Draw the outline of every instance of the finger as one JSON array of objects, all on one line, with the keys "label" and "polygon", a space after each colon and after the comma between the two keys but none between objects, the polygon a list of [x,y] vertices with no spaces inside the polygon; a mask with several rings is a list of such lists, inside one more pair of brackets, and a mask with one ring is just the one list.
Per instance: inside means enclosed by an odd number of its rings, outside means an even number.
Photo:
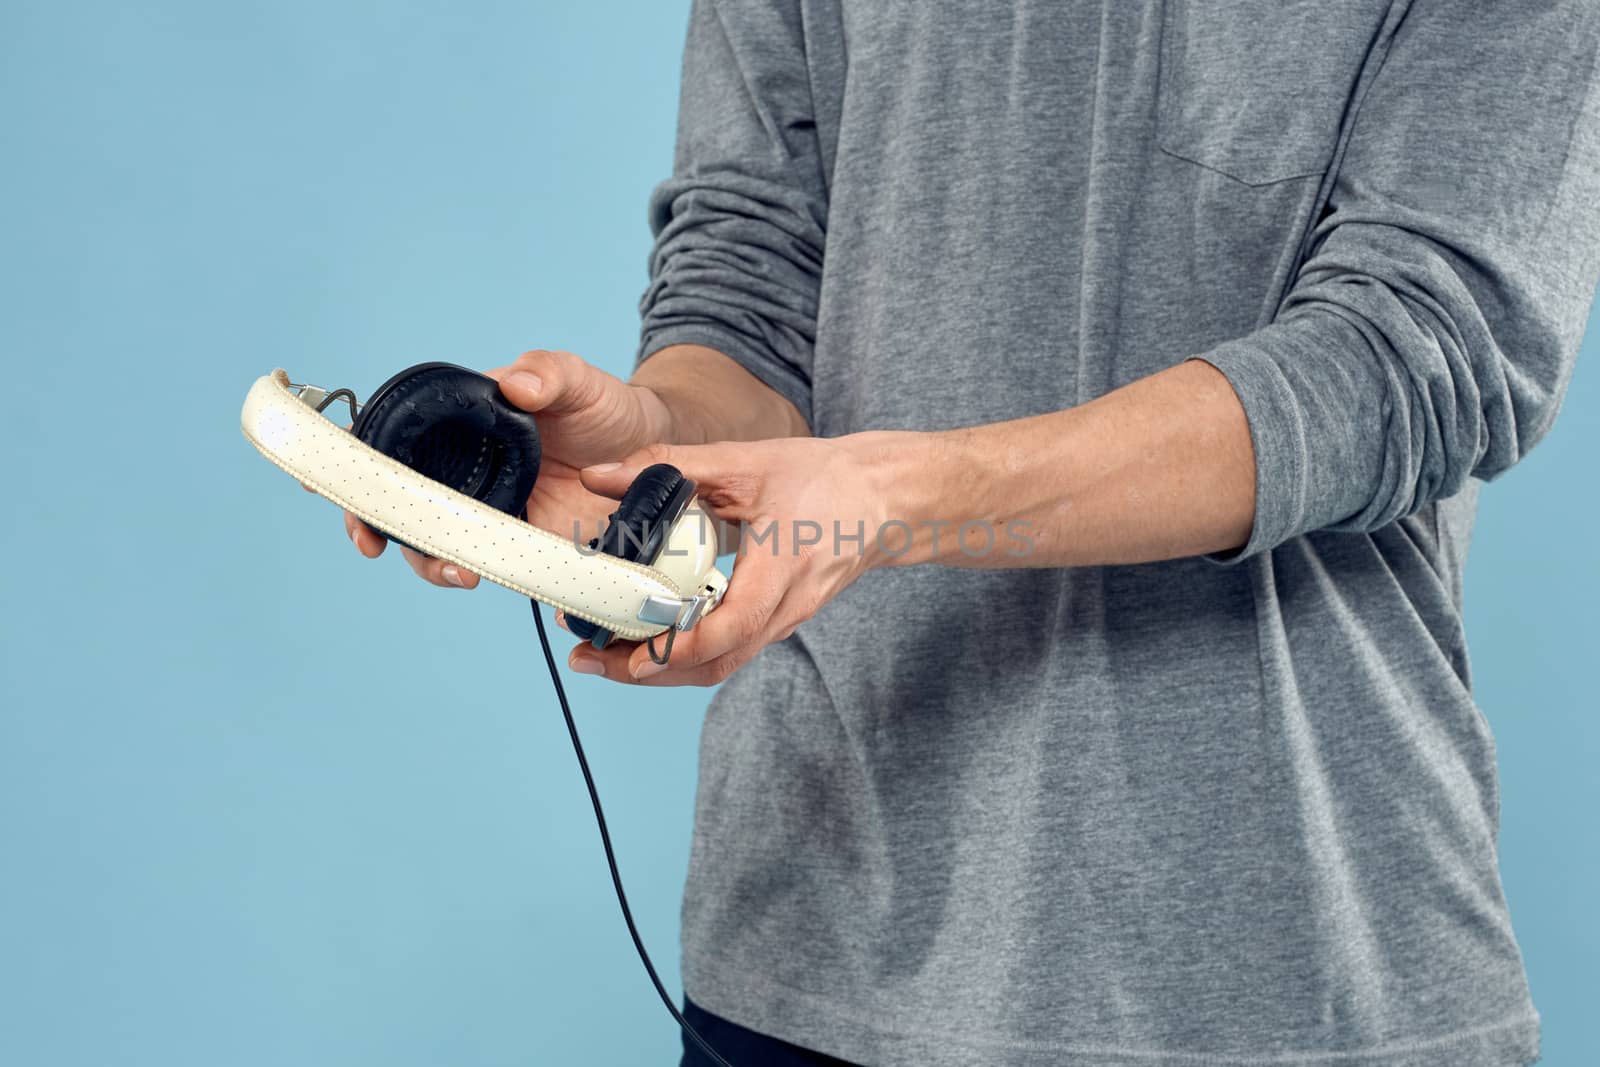
[{"label": "finger", "polygon": [[[664,671],[636,678],[618,665],[627,663],[624,658],[607,658],[608,654],[620,650],[625,654],[636,646],[632,641],[623,646],[615,645],[598,653],[585,641],[573,649],[568,658],[569,667],[575,672],[603,677],[623,684],[651,687],[709,687],[719,684],[752,657],[755,650],[744,649],[697,667]],[[658,649],[662,647],[662,637],[655,642]],[[672,655],[675,664],[677,654],[675,645]]]},{"label": "finger", "polygon": [[803,596],[791,587],[768,622],[761,636],[703,664],[687,667],[679,660],[675,646],[667,665],[656,664],[646,650],[642,663],[636,654],[629,658],[630,683],[646,686],[692,686],[707,687],[720,684],[767,646],[787,639],[812,613]]},{"label": "finger", "polygon": [[430,583],[443,588],[459,588],[470,589],[478,586],[479,578],[475,573],[449,562],[425,555],[402,545],[402,552],[410,566],[417,575]]},{"label": "finger", "polygon": [[[385,551],[388,541],[386,536],[363,523],[346,510],[344,514],[344,521],[347,534],[359,552],[366,558],[377,558]],[[353,423],[345,423],[344,428],[347,432],[353,428]]]},{"label": "finger", "polygon": [[384,536],[367,526],[346,510],[343,514],[346,533],[360,554],[367,558],[376,558],[384,552],[388,542]]},{"label": "finger", "polygon": [[[744,557],[735,570],[735,577],[717,608],[703,617],[692,629],[676,634],[668,665],[655,664],[645,644],[618,644],[588,653],[597,658],[605,677],[621,680],[643,680],[663,673],[686,674],[746,648],[751,656],[758,648],[784,595],[788,571],[767,557]],[[658,650],[663,646],[664,636],[655,641]]]},{"label": "finger", "polygon": [[614,462],[600,464],[580,469],[579,473],[580,481],[584,488],[593,493],[615,500],[620,500],[632,482],[633,478],[617,476],[615,472],[621,469],[621,463]]},{"label": "finger", "polygon": [[561,351],[535,350],[523,354],[511,365],[485,372],[488,376],[497,380],[506,399],[524,411],[557,414],[580,408],[594,402],[603,389],[602,372],[588,364],[574,353]]},{"label": "finger", "polygon": [[695,481],[699,492],[729,491],[739,488],[747,478],[751,465],[748,446],[741,448],[731,442],[703,445],[679,445],[653,444],[637,450],[620,461],[585,467],[580,472],[581,483],[592,492],[618,500],[645,467],[666,462],[677,468],[685,477]]},{"label": "finger", "polygon": [[644,681],[657,676],[679,674],[692,677],[707,673],[717,676],[711,682],[686,682],[682,684],[715,684],[727,677],[733,668],[747,661],[768,644],[786,637],[807,616],[799,604],[803,598],[791,587],[778,593],[776,605],[769,611],[763,604],[753,612],[747,609],[744,617],[725,617],[719,627],[707,627],[722,611],[721,605],[688,632],[679,634],[666,664],[657,663],[645,647],[632,651],[627,662],[627,670],[634,679]]}]

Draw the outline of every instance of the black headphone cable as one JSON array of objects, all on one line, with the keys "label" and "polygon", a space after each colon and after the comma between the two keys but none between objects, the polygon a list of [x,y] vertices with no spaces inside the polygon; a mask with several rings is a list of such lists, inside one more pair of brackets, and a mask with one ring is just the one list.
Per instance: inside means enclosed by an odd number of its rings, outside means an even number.
[{"label": "black headphone cable", "polygon": [[661,981],[638,931],[627,900],[597,789],[579,737],[575,722],[559,673],[539,608],[539,601],[529,598],[541,646],[573,746],[576,757],[590,797],[616,896],[629,933],[642,963],[661,1000],[680,1027],[718,1067],[733,1067],[695,1029],[682,1015]]}]

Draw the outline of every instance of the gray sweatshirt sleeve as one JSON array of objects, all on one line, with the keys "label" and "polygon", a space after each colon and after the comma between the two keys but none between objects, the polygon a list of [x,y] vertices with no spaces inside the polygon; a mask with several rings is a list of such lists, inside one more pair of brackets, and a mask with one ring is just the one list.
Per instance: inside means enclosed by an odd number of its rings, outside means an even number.
[{"label": "gray sweatshirt sleeve", "polygon": [[790,401],[811,421],[811,372],[826,219],[826,196],[812,103],[798,0],[726,5],[713,0],[693,0],[684,58],[674,173],[651,194],[650,225],[656,239],[650,260],[650,283],[642,299],[641,360],[668,345],[693,342],[722,351]]},{"label": "gray sweatshirt sleeve", "polygon": [[1257,461],[1257,509],[1251,538],[1240,551],[1208,558],[1236,563],[1307,531],[1373,531],[1461,489],[1470,476],[1492,480],[1523,457],[1551,427],[1570,377],[1600,272],[1600,94],[1595,73],[1600,14],[1591,0],[1533,3],[1415,1],[1357,110],[1326,213],[1311,238],[1306,262],[1272,324],[1199,356],[1226,374],[1247,413]]}]

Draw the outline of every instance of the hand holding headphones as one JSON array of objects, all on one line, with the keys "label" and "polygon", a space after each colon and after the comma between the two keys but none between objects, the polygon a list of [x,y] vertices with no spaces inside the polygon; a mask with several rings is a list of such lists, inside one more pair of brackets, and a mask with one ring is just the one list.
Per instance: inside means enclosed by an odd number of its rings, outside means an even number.
[{"label": "hand holding headphones", "polygon": [[[580,530],[585,541],[603,528],[616,500],[591,493],[579,482],[578,471],[584,466],[617,458],[649,443],[667,438],[672,420],[664,404],[652,390],[620,380],[568,352],[539,350],[524,353],[513,364],[483,372],[499,383],[503,399],[516,408],[537,416],[541,455],[539,474],[525,506],[529,522],[557,533],[573,534]],[[475,588],[479,580],[475,573],[401,546],[406,561],[420,578],[443,588]],[[387,546],[388,537],[345,512],[346,533],[362,556],[376,559]]]},{"label": "hand holding headphones", "polygon": [[892,516],[893,481],[908,465],[908,447],[917,434],[875,431],[832,438],[798,437],[701,445],[649,445],[620,462],[584,469],[582,482],[596,493],[615,496],[654,464],[668,464],[694,480],[700,497],[724,531],[739,535],[737,575],[716,613],[692,632],[681,635],[669,664],[632,647],[576,648],[568,658],[572,669],[618,681],[652,685],[715,686],[769,645],[786,638],[868,569],[893,563],[912,529]]},{"label": "hand holding headphones", "polygon": [[[452,364],[427,363],[408,368],[384,383],[363,406],[350,391],[295,385],[282,370],[258,380],[247,396],[240,420],[244,433],[260,452],[311,489],[338,503],[365,527],[383,532],[413,552],[497,582],[564,610],[570,628],[602,648],[614,637],[645,641],[666,633],[668,655],[673,637],[715,606],[727,584],[714,565],[717,549],[714,526],[694,503],[694,485],[669,468],[648,470],[626,491],[604,530],[587,544],[524,521],[539,484],[560,477],[560,459],[545,459],[541,430],[532,413],[508,402],[497,379]],[[563,425],[557,412],[550,419],[564,448],[598,447],[605,420],[592,418]],[[321,413],[340,398],[356,413],[348,433]],[[642,411],[614,416],[613,425],[642,434]],[[580,409],[572,388],[551,394],[558,401]],[[567,464],[568,499],[580,490]]]}]

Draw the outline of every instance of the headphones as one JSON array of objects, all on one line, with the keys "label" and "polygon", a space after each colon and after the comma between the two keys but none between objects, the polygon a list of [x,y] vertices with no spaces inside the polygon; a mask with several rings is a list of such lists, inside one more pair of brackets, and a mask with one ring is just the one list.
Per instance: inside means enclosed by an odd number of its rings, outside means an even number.
[{"label": "headphones", "polygon": [[[294,384],[281,369],[259,379],[247,394],[240,422],[245,436],[268,459],[400,544],[450,562],[566,612],[569,630],[601,649],[616,638],[651,641],[651,656],[664,661],[676,631],[688,629],[720,600],[728,579],[714,566],[718,549],[714,525],[695,500],[695,483],[666,463],[646,468],[630,485],[600,535],[583,544],[526,523],[525,505],[540,472],[541,448],[535,416],[507,402],[493,378],[451,363],[429,362],[409,367],[387,380],[361,405],[350,390]],[[322,413],[339,399],[349,404],[354,419],[348,433]],[[653,638],[666,634],[667,652],[657,656]]]},{"label": "headphones", "polygon": [[[618,637],[646,641],[655,662],[667,663],[674,636],[717,606],[728,580],[715,566],[718,538],[695,498],[695,483],[667,463],[648,467],[630,484],[601,534],[583,546],[526,522],[526,502],[537,480],[542,452],[535,417],[505,400],[495,379],[452,363],[430,362],[408,367],[381,385],[363,405],[352,391],[292,383],[282,368],[258,379],[247,394],[241,415],[242,433],[261,454],[307,486],[406,547],[451,562],[529,597],[541,646],[592,804],[618,902],[640,959],[668,1012],[717,1067],[732,1067],[680,1013],[656,971],[632,918],[596,788],[538,608],[540,601],[564,610],[570,631],[601,649]],[[349,405],[353,420],[348,433],[323,414],[340,399]],[[653,640],[665,632],[666,648],[658,655]]]}]

